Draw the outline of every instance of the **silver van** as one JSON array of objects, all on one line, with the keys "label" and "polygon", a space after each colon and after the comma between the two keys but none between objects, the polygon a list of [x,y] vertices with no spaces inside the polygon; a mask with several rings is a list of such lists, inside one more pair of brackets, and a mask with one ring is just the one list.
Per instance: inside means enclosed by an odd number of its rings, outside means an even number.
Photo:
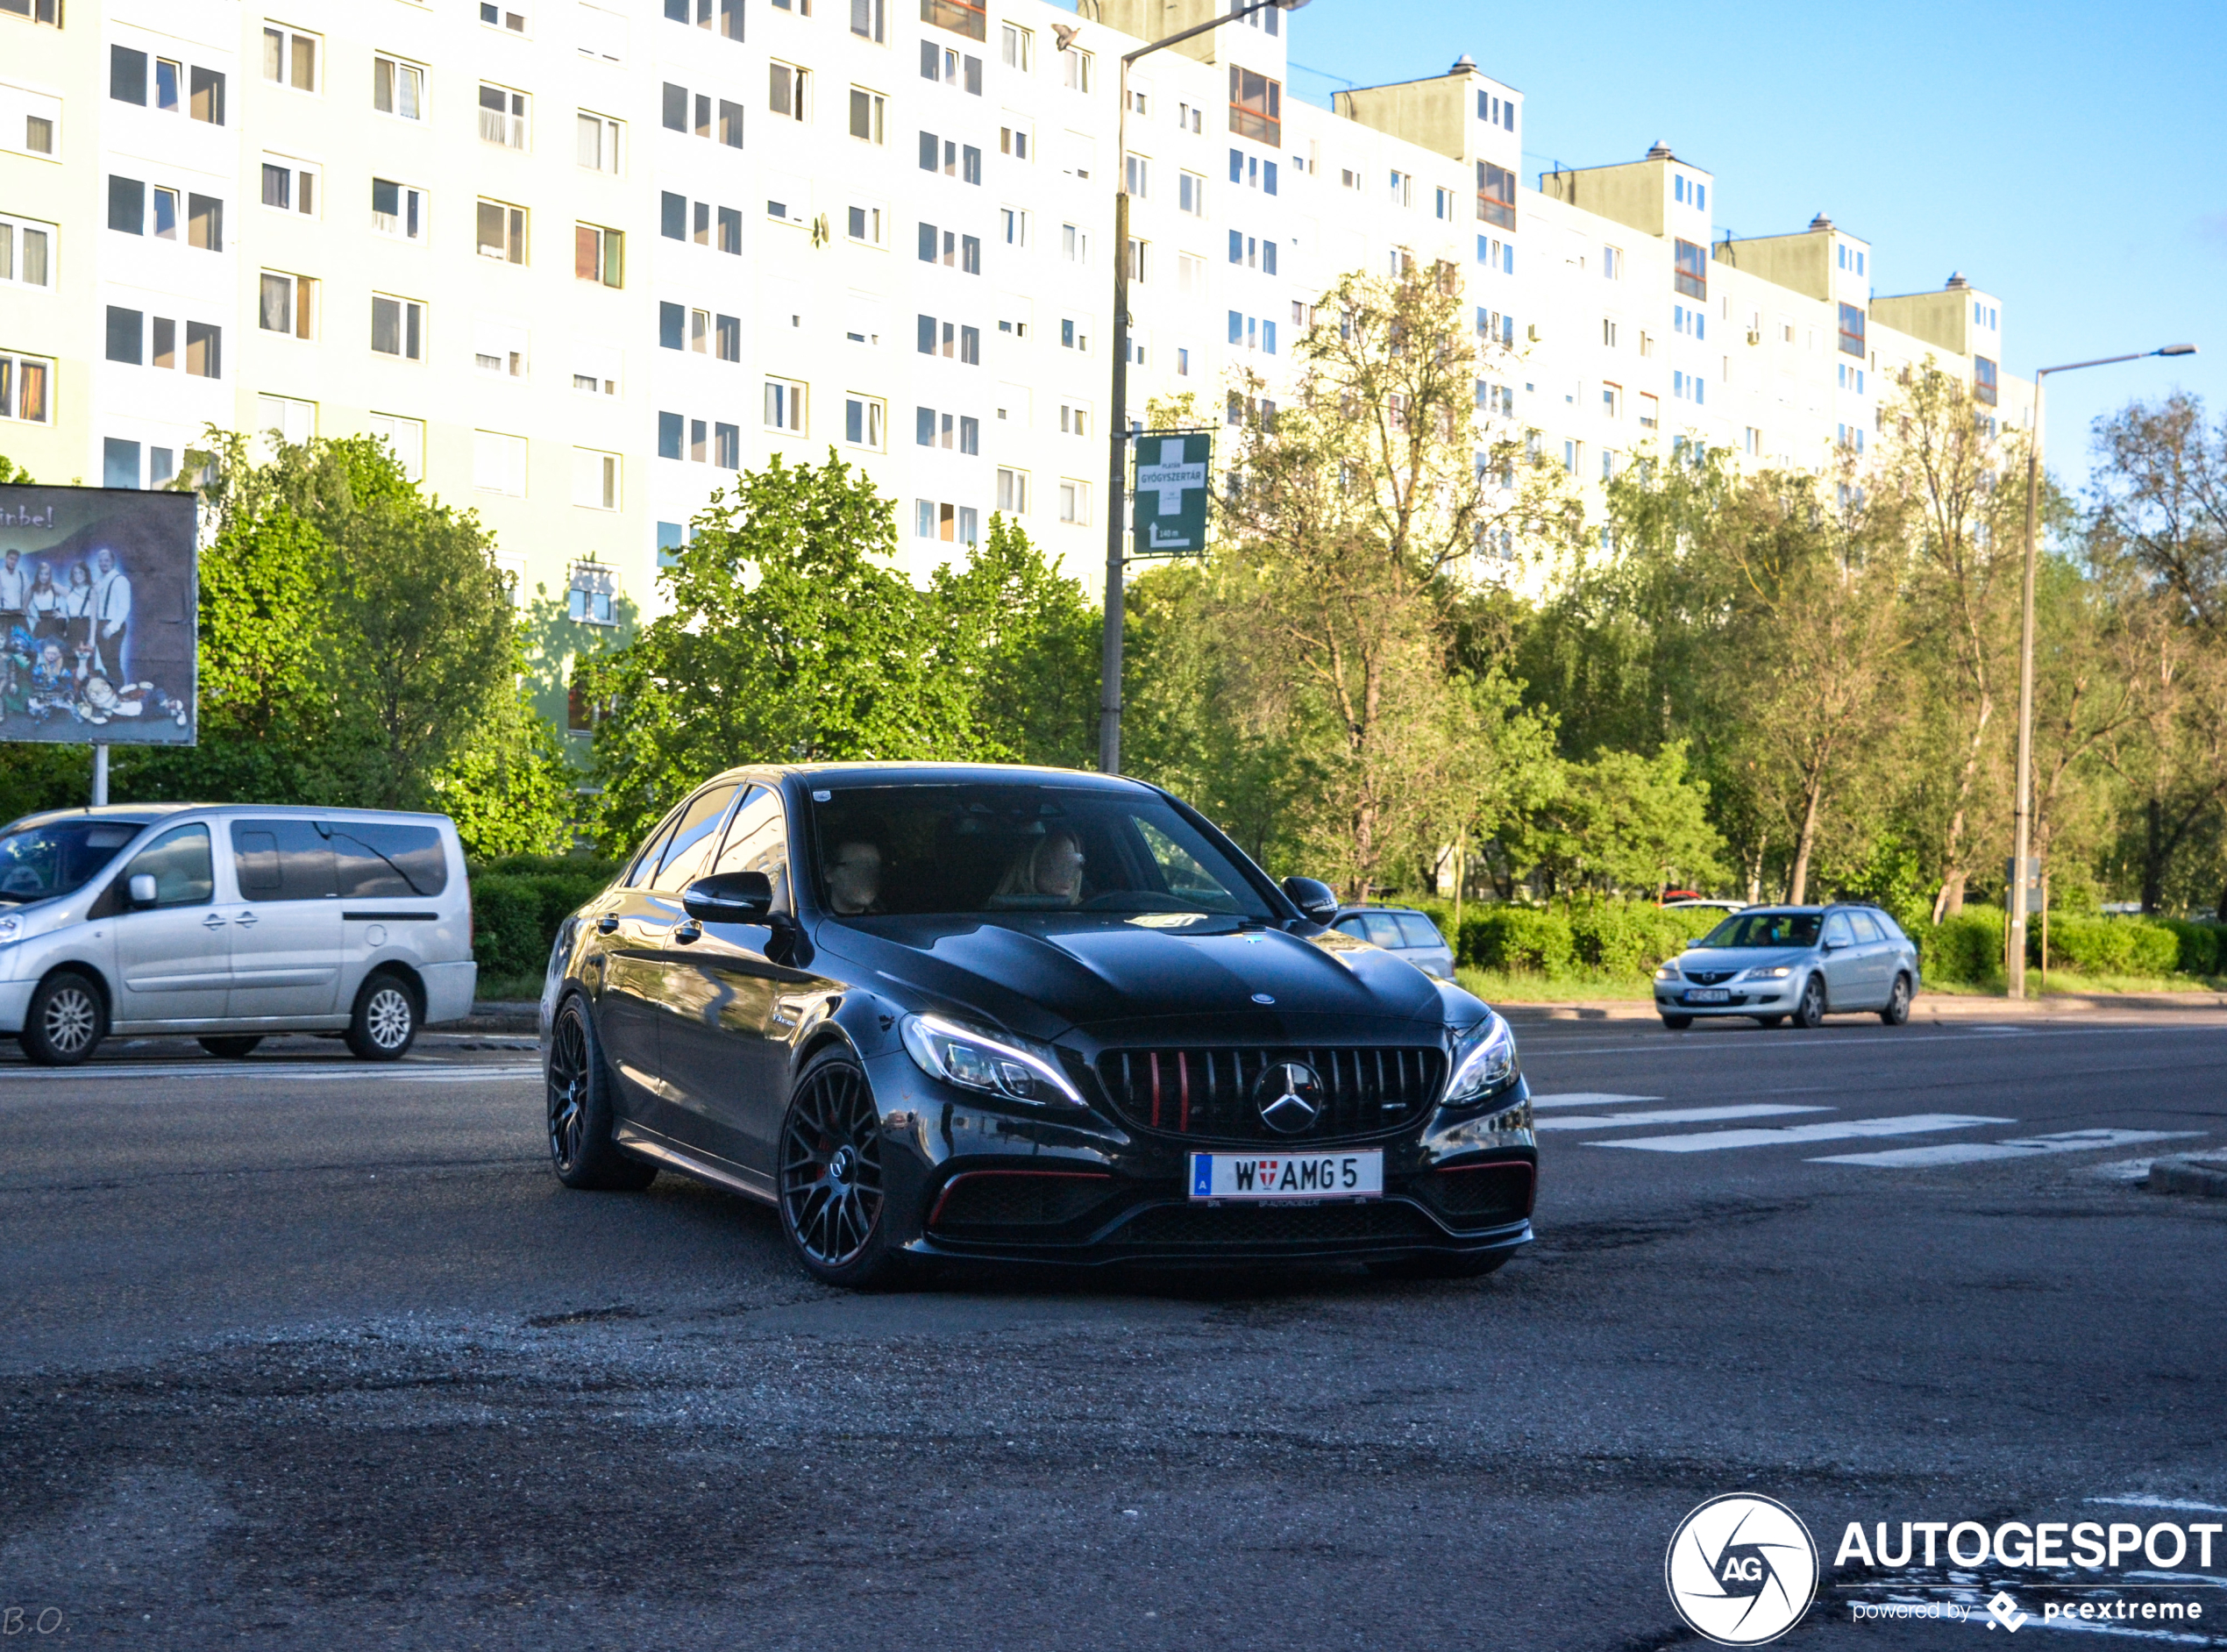
[{"label": "silver van", "polygon": [[26,815],[0,832],[0,1035],[16,1035],[32,1062],[54,1066],[83,1061],[109,1033],[194,1036],[214,1056],[244,1057],[267,1035],[283,1032],[339,1033],[359,1058],[393,1060],[405,1053],[421,1027],[468,1015],[476,984],[468,885],[456,830],[447,816],[380,811],[233,805],[139,804]]}]

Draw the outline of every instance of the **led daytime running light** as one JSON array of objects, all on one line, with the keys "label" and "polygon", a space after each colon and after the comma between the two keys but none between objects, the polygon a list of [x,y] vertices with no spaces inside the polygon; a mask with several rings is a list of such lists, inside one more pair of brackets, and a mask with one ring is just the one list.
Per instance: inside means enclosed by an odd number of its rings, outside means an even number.
[{"label": "led daytime running light", "polygon": [[1084,1105],[1082,1097],[1056,1065],[1029,1050],[934,1015],[918,1015],[907,1016],[900,1028],[904,1045],[917,1065],[932,1076],[964,1087],[1042,1106],[1040,1098],[1014,1095],[992,1080],[957,1072],[942,1045],[957,1045],[996,1061],[1018,1065],[1076,1106]]}]

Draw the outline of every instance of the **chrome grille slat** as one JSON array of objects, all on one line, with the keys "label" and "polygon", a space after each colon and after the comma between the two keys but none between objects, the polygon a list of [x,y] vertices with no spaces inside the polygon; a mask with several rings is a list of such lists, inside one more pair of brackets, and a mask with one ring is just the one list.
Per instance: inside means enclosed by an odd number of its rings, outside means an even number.
[{"label": "chrome grille slat", "polygon": [[[1134,1128],[1189,1141],[1306,1143],[1384,1133],[1419,1119],[1434,1102],[1447,1074],[1444,1051],[1427,1047],[1224,1047],[1127,1048],[1101,1053],[1093,1070],[1114,1109]],[[1316,1072],[1322,1093],[1322,1114],[1313,1128],[1294,1136],[1270,1130],[1262,1121],[1251,1100],[1251,1089],[1267,1066],[1288,1062],[1304,1063]]]}]

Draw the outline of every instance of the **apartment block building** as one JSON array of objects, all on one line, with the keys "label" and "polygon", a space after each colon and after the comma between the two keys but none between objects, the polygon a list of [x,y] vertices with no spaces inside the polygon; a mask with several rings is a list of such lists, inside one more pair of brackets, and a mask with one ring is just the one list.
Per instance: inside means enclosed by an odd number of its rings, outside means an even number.
[{"label": "apartment block building", "polygon": [[[1116,61],[1139,41],[1206,21],[1230,0],[0,0],[0,450],[45,481],[160,486],[209,428],[382,436],[434,493],[480,512],[519,587],[592,629],[657,604],[656,570],[736,469],[841,454],[896,502],[904,564],[921,576],[1008,513],[1088,581],[1102,560],[1113,259],[1128,259],[1134,325],[1128,406],[1187,391],[1216,419],[1237,369],[1284,384],[1320,294],[1345,270],[1457,267],[1486,352],[1478,405],[1596,488],[1635,450],[1700,441],[1761,461],[1814,466],[1877,446],[1881,392],[1896,367],[1932,353],[2020,421],[2031,391],[2001,374],[1999,301],[1969,286],[1875,298],[1867,243],[1822,219],[1789,236],[1726,240],[1712,230],[1713,177],[1661,147],[1631,163],[1522,178],[1523,94],[1468,61],[1412,83],[1341,92],[1328,111],[1287,96],[1287,15],[1268,11],[1143,61],[1129,78],[1123,148]],[[1109,246],[1117,180],[1132,194],[1129,246]]]}]

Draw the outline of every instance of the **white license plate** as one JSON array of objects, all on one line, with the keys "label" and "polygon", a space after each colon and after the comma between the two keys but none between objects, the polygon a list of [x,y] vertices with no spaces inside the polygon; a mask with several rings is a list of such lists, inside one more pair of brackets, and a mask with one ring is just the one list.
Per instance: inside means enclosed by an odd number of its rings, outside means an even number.
[{"label": "white license plate", "polygon": [[1685,995],[1686,1002],[1698,1004],[1721,1004],[1729,1002],[1730,993],[1725,988],[1696,988],[1688,990]]},{"label": "white license plate", "polygon": [[1194,1200],[1318,1200],[1325,1199],[1373,1199],[1383,1194],[1383,1157],[1381,1149],[1344,1153],[1292,1153],[1251,1155],[1195,1153],[1191,1156],[1191,1198]]}]

